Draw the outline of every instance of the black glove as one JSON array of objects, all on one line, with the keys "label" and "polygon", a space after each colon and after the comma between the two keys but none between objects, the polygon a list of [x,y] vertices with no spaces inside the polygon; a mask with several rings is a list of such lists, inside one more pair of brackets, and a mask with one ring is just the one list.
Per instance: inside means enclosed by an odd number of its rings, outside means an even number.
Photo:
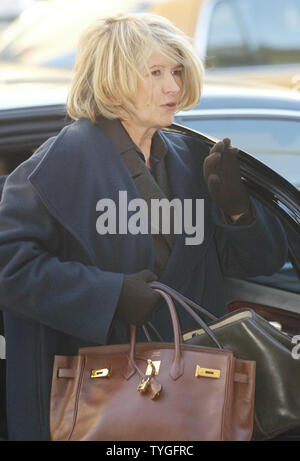
[{"label": "black glove", "polygon": [[157,280],[157,276],[149,270],[144,270],[140,272],[124,276],[124,281],[117,307],[116,313],[125,319],[128,324],[142,325],[150,320],[152,310],[161,298],[161,295],[148,286],[147,282],[151,282]]},{"label": "black glove", "polygon": [[249,196],[241,178],[240,168],[236,158],[239,149],[231,147],[231,142],[228,137],[219,142],[211,149],[209,154],[204,161],[203,168],[204,178],[207,184],[209,192],[212,198],[223,212],[229,216],[233,216],[247,212],[250,208],[250,201]]}]

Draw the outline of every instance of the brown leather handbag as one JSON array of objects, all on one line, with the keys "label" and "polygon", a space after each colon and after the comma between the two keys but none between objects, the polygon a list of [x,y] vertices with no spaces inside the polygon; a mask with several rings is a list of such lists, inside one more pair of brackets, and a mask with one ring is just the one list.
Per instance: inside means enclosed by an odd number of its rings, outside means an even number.
[{"label": "brown leather handbag", "polygon": [[[190,312],[191,307],[214,321],[209,323],[209,327],[223,347],[232,351],[236,358],[256,361],[256,381],[254,427],[253,436],[254,440],[263,440],[270,439],[294,429],[300,427],[300,361],[293,358],[292,353],[293,345],[291,336],[283,333],[274,328],[270,323],[250,309],[240,309],[221,318],[217,319],[204,309],[171,288],[164,286],[165,291],[171,295],[182,307]],[[198,345],[204,347],[214,347],[215,343],[203,328],[202,328],[197,330],[186,332],[183,336],[186,344]],[[160,287],[160,282],[153,282],[153,286]]]},{"label": "brown leather handbag", "polygon": [[[55,441],[126,441],[231,440],[249,440],[252,434],[253,424],[255,381],[255,362],[235,359],[231,351],[222,349],[214,334],[204,325],[206,329],[215,341],[217,348],[182,345],[182,335],[175,308],[171,297],[161,288],[157,290],[167,302],[172,322],[174,334],[174,343],[135,343],[136,328],[131,325],[131,339],[130,344],[100,346],[80,349],[77,356],[55,356],[51,394],[50,417],[51,438]],[[199,324],[203,326],[203,321],[199,318]]]}]

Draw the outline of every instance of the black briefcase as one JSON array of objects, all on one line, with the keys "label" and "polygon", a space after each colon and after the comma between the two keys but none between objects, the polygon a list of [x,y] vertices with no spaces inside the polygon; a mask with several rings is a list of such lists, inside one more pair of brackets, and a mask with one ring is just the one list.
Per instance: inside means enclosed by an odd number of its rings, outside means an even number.
[{"label": "black briefcase", "polygon": [[[250,309],[243,308],[209,323],[209,327],[223,347],[232,350],[236,358],[256,361],[255,413],[253,439],[258,440],[270,439],[300,426],[300,361],[292,351],[295,346],[290,335],[283,333],[275,328],[267,321]],[[195,345],[214,347],[216,346],[204,328],[184,333],[183,338],[184,342]],[[196,304],[171,288],[164,286],[165,291],[169,290],[175,300],[179,302],[180,306],[193,315],[193,309],[209,318],[215,318],[210,312]],[[152,282],[152,286],[160,286],[160,282]]]}]

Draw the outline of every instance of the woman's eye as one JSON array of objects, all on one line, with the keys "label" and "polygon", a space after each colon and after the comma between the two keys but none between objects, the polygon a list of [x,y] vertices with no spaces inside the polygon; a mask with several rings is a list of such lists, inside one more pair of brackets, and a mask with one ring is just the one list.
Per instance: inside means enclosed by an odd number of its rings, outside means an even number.
[{"label": "woman's eye", "polygon": [[179,77],[183,76],[182,75],[182,71],[183,73],[182,69],[177,69],[173,71],[173,75]]},{"label": "woman's eye", "polygon": [[161,75],[161,71],[159,70],[155,70],[151,72],[151,75],[155,77],[157,77]]}]

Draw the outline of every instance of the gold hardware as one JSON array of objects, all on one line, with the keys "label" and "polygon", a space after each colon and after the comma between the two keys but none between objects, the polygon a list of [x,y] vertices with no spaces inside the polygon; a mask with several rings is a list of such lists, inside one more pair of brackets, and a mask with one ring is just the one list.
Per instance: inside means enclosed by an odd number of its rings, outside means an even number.
[{"label": "gold hardware", "polygon": [[138,386],[137,389],[139,392],[144,393],[147,391],[150,381],[150,378],[145,378],[147,379],[143,379]]},{"label": "gold hardware", "polygon": [[195,376],[197,377],[216,378],[220,378],[220,370],[216,369],[202,368],[198,365],[197,364],[196,369]]},{"label": "gold hardware", "polygon": [[111,376],[112,372],[112,368],[111,367],[109,368],[95,369],[91,370],[90,378],[108,378]]},{"label": "gold hardware", "polygon": [[151,381],[154,375],[157,375],[159,370],[160,365],[160,361],[154,362],[153,363],[151,359],[147,359],[148,366],[147,367],[146,374],[144,375],[149,376],[144,378],[143,378],[137,388],[137,391],[144,393],[148,391],[150,385],[151,391],[151,398],[153,399],[158,396],[161,389],[161,385],[159,383],[155,382],[157,384],[153,386],[153,381]]},{"label": "gold hardware", "polygon": [[[160,367],[161,361],[153,361],[149,359],[147,360],[148,364],[145,374],[147,376],[153,376],[158,375]],[[153,371],[153,367],[154,369],[154,374]]]}]

